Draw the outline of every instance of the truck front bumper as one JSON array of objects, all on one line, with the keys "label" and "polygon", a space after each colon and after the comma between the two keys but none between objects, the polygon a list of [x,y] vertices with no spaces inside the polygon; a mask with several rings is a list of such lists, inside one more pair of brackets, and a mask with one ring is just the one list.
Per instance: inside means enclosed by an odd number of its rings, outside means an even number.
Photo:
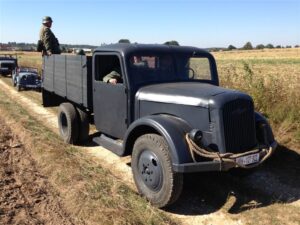
[{"label": "truck front bumper", "polygon": [[[183,173],[203,172],[214,171],[227,171],[232,168],[237,167],[239,167],[235,164],[230,162],[218,160],[214,161],[211,161],[197,162],[178,164],[173,164],[173,168],[174,172]],[[261,164],[261,162],[268,153],[262,149],[259,153],[258,152],[260,161],[252,165],[251,164],[251,168],[255,167]],[[269,155],[266,157],[270,157],[273,153],[278,145],[276,141],[274,141],[270,146],[268,151],[271,151]]]}]

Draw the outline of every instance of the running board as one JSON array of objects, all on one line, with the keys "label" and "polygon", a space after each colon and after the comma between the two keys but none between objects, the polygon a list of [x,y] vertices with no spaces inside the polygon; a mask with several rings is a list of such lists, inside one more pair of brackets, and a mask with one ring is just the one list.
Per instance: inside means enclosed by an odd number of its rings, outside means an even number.
[{"label": "running board", "polygon": [[116,140],[107,136],[103,134],[99,135],[101,136],[95,137],[94,136],[93,141],[99,145],[111,151],[117,155],[119,156],[123,156],[123,146],[119,139]]}]

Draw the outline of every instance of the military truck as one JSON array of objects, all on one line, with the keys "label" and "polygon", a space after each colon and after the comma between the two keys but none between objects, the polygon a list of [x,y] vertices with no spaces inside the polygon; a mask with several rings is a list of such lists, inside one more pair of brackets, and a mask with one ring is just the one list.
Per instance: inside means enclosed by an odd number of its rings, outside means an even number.
[{"label": "military truck", "polygon": [[14,57],[10,54],[3,54],[5,55],[0,55],[0,74],[4,76],[8,75],[13,73],[16,67],[18,66],[17,61],[17,57]]},{"label": "military truck", "polygon": [[[181,193],[183,184],[183,177],[185,173],[209,171],[249,170],[263,163],[273,152],[277,145],[270,126],[266,119],[259,113],[254,111],[253,99],[248,95],[239,91],[219,87],[219,83],[216,63],[213,56],[208,52],[199,48],[161,45],[123,44],[114,44],[100,47],[94,50],[92,56],[64,55],[45,56],[43,64],[43,103],[44,107],[59,106],[58,115],[59,132],[65,142],[75,144],[86,140],[89,136],[89,124],[94,124],[99,134],[94,137],[93,141],[120,156],[126,156],[131,155],[131,166],[135,183],[140,194],[144,196],[154,205],[158,207],[165,207],[175,202]],[[118,70],[121,77],[116,85],[103,81],[103,77],[113,70]],[[138,57],[141,61],[137,62]]]}]

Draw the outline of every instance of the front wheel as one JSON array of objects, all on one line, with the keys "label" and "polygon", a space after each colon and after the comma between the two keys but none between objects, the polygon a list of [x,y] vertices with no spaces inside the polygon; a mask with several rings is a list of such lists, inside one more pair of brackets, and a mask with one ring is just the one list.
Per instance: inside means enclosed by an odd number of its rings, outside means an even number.
[{"label": "front wheel", "polygon": [[162,136],[155,134],[146,134],[137,139],[134,145],[131,165],[135,183],[140,194],[144,196],[155,206],[161,208],[169,205],[175,202],[181,194],[183,183],[183,175],[180,173],[175,173],[172,169],[172,164],[168,145]]}]

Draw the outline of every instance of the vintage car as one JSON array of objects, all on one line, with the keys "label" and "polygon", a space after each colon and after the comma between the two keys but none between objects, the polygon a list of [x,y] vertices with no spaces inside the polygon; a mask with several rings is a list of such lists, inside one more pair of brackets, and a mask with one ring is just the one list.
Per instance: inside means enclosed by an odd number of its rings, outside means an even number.
[{"label": "vintage car", "polygon": [[16,69],[12,76],[12,83],[17,89],[19,91],[22,89],[34,89],[40,92],[41,90],[41,81],[40,77],[38,73],[38,69],[36,68],[24,67],[20,67]]},{"label": "vintage car", "polygon": [[17,66],[17,58],[12,57],[12,55],[0,55],[0,74],[5,76],[10,74],[14,73],[15,69]]}]

